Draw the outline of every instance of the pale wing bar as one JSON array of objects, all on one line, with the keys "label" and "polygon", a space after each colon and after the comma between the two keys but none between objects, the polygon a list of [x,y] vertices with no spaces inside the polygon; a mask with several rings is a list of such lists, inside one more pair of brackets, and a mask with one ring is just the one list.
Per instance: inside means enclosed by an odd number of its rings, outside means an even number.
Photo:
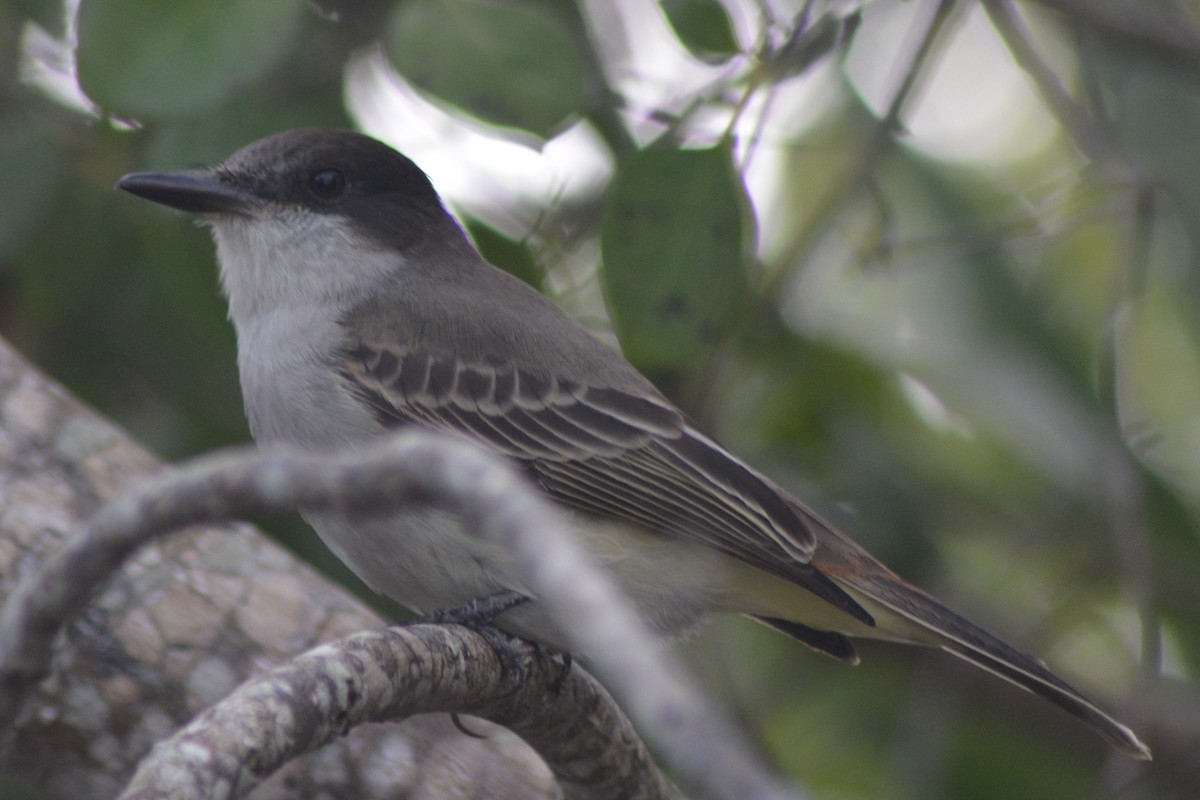
[{"label": "pale wing bar", "polygon": [[[753,547],[766,531],[773,542],[795,560],[807,561],[813,549],[812,535],[804,521],[767,483],[735,460],[718,451],[687,427],[680,413],[666,404],[609,389],[592,389],[570,381],[542,378],[501,365],[468,365],[438,360],[427,354],[361,346],[354,351],[346,372],[360,387],[376,395],[372,404],[378,414],[394,421],[419,421],[431,426],[472,432],[505,454],[538,465],[544,462],[559,464],[591,463],[591,479],[608,472],[612,490],[631,489],[648,480],[673,500],[682,518],[703,528],[716,527],[717,539],[727,527],[743,536]],[[616,457],[626,458],[636,453],[630,468],[622,469]],[[556,470],[567,482],[573,466]],[[622,511],[620,505],[604,509],[609,513]]]},{"label": "pale wing bar", "polygon": [[679,411],[655,398],[533,374],[498,363],[465,364],[420,353],[360,345],[349,352],[343,371],[382,423],[391,426],[416,422],[436,429],[473,434],[503,454],[521,461],[552,496],[582,511],[695,537],[714,549],[797,582],[870,625],[871,617],[841,590],[807,563],[816,542],[802,515],[786,502],[774,486],[688,426]]}]

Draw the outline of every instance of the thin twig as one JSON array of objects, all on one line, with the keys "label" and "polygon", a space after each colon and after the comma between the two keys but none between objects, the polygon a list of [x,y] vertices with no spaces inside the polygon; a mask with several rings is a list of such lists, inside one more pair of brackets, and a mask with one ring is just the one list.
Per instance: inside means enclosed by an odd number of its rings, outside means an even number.
[{"label": "thin twig", "polygon": [[1033,45],[1031,36],[1011,0],[982,0],[982,5],[1008,49],[1015,63],[1030,76],[1050,111],[1088,158],[1112,170],[1117,169],[1129,175],[1134,172],[1117,143],[1070,94],[1056,75],[1039,55]]},{"label": "thin twig", "polygon": [[[853,158],[849,159],[849,167],[844,176],[833,184],[837,188],[821,200],[814,211],[798,229],[796,234],[782,250],[777,263],[790,266],[799,260],[840,208],[859,191],[864,182],[873,174],[891,138],[900,127],[904,112],[920,77],[956,6],[955,0],[941,0],[932,15],[921,39],[903,72],[904,77],[894,93],[885,113],[875,124]],[[776,295],[782,282],[791,274],[788,269],[779,269],[770,275],[764,288],[769,296]]]}]

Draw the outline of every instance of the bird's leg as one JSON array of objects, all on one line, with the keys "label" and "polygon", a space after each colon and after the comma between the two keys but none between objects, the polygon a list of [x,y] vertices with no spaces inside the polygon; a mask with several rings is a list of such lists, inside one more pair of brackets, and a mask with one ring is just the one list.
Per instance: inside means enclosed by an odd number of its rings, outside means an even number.
[{"label": "bird's leg", "polygon": [[507,590],[472,600],[462,606],[437,611],[403,623],[407,625],[426,624],[461,625],[481,635],[496,654],[501,664],[502,674],[515,676],[513,687],[506,695],[516,694],[527,681],[530,673],[531,650],[535,654],[541,649],[538,644],[502,630],[494,624],[496,617],[528,601],[529,597],[515,591]]},{"label": "bird's leg", "polygon": [[474,599],[461,606],[437,611],[423,618],[418,618],[417,622],[426,622],[432,624],[458,624],[475,630],[485,627],[494,627],[495,618],[508,611],[529,601],[530,597],[512,590],[507,590]]},{"label": "bird's leg", "polygon": [[[561,690],[574,663],[571,654],[506,632],[495,625],[495,619],[502,614],[529,601],[529,597],[515,591],[507,590],[475,599],[459,607],[441,610],[409,621],[404,624],[457,624],[469,628],[482,636],[493,649],[500,661],[503,673],[515,676],[514,686],[507,695],[517,693],[530,675],[530,649],[535,658],[545,656],[559,659],[562,667],[550,685],[551,690],[556,694]],[[455,726],[463,729],[459,720],[455,719]]]},{"label": "bird's leg", "polygon": [[573,657],[571,653],[567,651],[552,650],[548,654],[558,657],[561,663],[561,668],[558,674],[552,682],[550,686],[551,691],[556,695],[561,691],[572,668],[573,664]]}]

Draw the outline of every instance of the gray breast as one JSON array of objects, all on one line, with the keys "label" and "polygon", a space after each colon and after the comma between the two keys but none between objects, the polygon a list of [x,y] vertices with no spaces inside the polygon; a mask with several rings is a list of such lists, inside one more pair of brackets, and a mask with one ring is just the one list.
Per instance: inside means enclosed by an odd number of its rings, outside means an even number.
[{"label": "gray breast", "polygon": [[308,448],[339,448],[378,436],[383,430],[351,392],[338,370],[337,360],[342,341],[342,331],[336,323],[310,308],[273,311],[236,324],[238,336],[238,364],[246,411],[252,433],[259,444],[286,443]]}]

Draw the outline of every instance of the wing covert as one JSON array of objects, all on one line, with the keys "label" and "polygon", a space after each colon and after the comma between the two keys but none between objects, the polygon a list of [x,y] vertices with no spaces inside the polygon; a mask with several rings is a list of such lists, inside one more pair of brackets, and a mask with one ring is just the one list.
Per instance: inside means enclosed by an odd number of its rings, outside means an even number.
[{"label": "wing covert", "polygon": [[808,564],[817,542],[804,516],[773,484],[688,425],[681,412],[663,398],[542,375],[498,361],[467,363],[414,350],[360,343],[347,352],[341,372],[385,427],[413,424],[466,435],[517,461],[559,502],[579,510],[693,538],[714,549],[798,583],[871,625],[871,617],[835,584]]}]

